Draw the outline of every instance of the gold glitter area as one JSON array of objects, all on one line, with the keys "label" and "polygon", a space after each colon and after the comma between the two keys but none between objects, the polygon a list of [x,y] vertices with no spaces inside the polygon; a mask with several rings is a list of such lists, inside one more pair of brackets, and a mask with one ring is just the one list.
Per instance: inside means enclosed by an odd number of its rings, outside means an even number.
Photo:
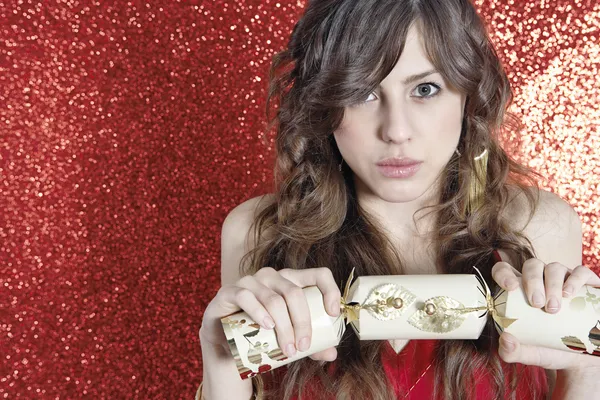
[{"label": "gold glitter area", "polygon": [[516,113],[526,129],[522,135],[508,134],[501,138],[502,144],[516,160],[540,172],[545,179],[539,185],[557,194],[575,208],[583,223],[583,264],[592,268],[598,273],[600,262],[600,176],[597,172],[600,165],[600,134],[597,128],[600,124],[600,30],[600,4],[579,1],[569,2],[518,2],[502,3],[477,1],[480,12],[488,22],[490,34],[496,44],[515,93],[515,98],[510,110]]}]

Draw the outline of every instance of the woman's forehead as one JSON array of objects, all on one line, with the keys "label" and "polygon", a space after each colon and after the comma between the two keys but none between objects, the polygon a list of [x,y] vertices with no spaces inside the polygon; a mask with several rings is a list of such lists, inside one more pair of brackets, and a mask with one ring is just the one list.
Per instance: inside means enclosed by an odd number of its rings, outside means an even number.
[{"label": "woman's forehead", "polygon": [[388,80],[390,84],[397,84],[402,82],[409,84],[413,82],[404,82],[408,78],[425,72],[434,71],[434,73],[439,73],[436,68],[431,62],[428,57],[423,42],[424,38],[417,26],[413,24],[409,29],[404,47],[399,59],[390,72],[381,83],[384,87]]}]

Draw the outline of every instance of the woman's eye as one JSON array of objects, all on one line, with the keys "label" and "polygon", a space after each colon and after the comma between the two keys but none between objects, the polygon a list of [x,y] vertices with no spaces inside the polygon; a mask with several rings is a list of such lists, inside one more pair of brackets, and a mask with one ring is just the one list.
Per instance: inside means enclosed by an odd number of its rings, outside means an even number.
[{"label": "woman's eye", "polygon": [[373,91],[372,93],[370,93],[368,97],[362,102],[367,102],[369,101],[369,97],[372,96],[373,96],[375,100],[377,98],[374,93]]},{"label": "woman's eye", "polygon": [[374,96],[375,100],[377,98],[374,93],[375,92],[371,92],[367,98],[366,99],[354,104],[354,106],[359,106],[367,104],[367,103],[371,101],[369,101],[370,96]]},{"label": "woman's eye", "polygon": [[[438,95],[441,90],[441,86],[435,83],[431,82],[427,82],[419,85],[415,88],[414,92],[418,93],[414,97],[425,99],[428,99]],[[359,106],[365,105],[369,103],[373,100],[377,99],[375,92],[371,92],[367,98],[353,105],[354,107]],[[371,100],[371,95],[373,97]]]},{"label": "woman's eye", "polygon": [[430,82],[426,83],[424,83],[419,85],[415,88],[415,92],[417,93],[416,97],[421,98],[427,99],[435,96],[440,92],[441,88],[440,86],[434,83]]}]

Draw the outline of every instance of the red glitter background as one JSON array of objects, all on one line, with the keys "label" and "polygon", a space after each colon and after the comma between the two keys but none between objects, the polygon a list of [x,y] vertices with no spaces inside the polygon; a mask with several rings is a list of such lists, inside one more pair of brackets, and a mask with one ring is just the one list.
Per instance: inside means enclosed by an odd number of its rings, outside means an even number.
[{"label": "red glitter background", "polygon": [[[203,310],[219,288],[220,225],[229,210],[244,200],[271,190],[273,151],[261,143],[267,69],[273,53],[282,48],[305,3],[267,0],[185,2],[65,1],[0,3],[0,205],[3,213],[0,219],[0,398],[191,398],[202,377],[198,336]],[[575,206],[584,224],[584,264],[600,269],[599,238],[600,96],[600,7],[595,0],[580,1],[562,0],[547,1],[479,0],[477,6],[488,23],[517,95],[513,110],[522,117],[528,133],[525,138],[502,138],[515,157],[541,172],[548,179],[541,183]]]}]

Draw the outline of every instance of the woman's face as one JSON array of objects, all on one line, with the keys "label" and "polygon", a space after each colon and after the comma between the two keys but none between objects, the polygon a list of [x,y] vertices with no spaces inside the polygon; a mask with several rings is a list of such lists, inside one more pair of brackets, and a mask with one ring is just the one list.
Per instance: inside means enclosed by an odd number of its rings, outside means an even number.
[{"label": "woman's face", "polygon": [[[379,87],[366,98],[363,103],[346,108],[342,123],[333,134],[345,163],[353,170],[357,193],[364,195],[374,195],[388,202],[405,202],[417,199],[430,189],[453,154],[459,142],[465,98],[461,93],[448,86],[440,74],[435,72],[416,80],[406,81],[409,77],[435,70],[427,58],[417,28],[413,25],[409,32],[403,53],[391,72],[381,83]],[[396,165],[379,165],[389,158],[398,158],[387,163]]]}]

